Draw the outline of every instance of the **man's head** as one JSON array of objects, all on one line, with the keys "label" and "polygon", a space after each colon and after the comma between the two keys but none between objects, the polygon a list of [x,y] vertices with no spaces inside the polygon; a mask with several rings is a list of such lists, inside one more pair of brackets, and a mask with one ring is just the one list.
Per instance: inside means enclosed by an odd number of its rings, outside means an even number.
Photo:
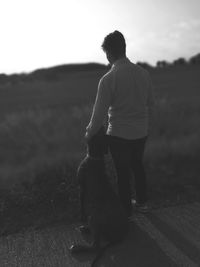
[{"label": "man's head", "polygon": [[105,128],[102,126],[97,133],[93,136],[89,140],[87,144],[87,151],[90,156],[98,158],[102,158],[104,155],[108,153],[108,146],[106,141]]},{"label": "man's head", "polygon": [[112,64],[118,59],[126,56],[126,44],[125,39],[122,33],[118,31],[115,31],[109,34],[105,37],[101,47],[106,54],[108,61]]}]

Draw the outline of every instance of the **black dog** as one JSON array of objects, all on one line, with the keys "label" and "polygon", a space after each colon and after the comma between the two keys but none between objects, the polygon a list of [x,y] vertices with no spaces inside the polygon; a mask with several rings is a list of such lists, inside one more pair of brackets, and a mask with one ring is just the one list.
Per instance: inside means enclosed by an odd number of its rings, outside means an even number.
[{"label": "black dog", "polygon": [[[88,226],[88,229],[91,233],[93,241],[91,245],[87,246],[75,245],[71,246],[71,252],[95,251],[98,252],[97,257],[93,262],[92,266],[103,252],[108,245],[115,244],[122,241],[128,232],[128,218],[123,208],[117,195],[112,188],[106,175],[104,160],[104,156],[107,152],[106,138],[103,126],[94,137],[92,137],[88,143],[87,150],[87,155],[81,163],[78,169],[78,178],[80,186],[81,217]],[[104,241],[108,242],[106,246],[101,245]],[[86,227],[81,228],[86,230]]]}]

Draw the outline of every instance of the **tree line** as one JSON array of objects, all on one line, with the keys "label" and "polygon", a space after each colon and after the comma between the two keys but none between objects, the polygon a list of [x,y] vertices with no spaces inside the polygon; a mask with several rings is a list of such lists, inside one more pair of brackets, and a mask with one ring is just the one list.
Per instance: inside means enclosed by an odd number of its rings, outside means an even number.
[{"label": "tree line", "polygon": [[163,68],[176,66],[191,65],[200,65],[200,53],[192,57],[188,60],[184,59],[186,58],[181,57],[177,59],[172,62],[167,62],[169,61],[163,60],[157,61],[156,66],[154,67],[149,64],[145,62],[139,62],[136,64],[143,66],[145,68]]},{"label": "tree line", "polygon": [[[84,64],[67,64],[48,68],[38,69],[34,71],[29,73],[13,74],[9,75],[5,74],[0,74],[0,84],[3,84],[10,83],[14,84],[18,82],[29,82],[41,80],[51,81],[55,81],[60,79],[62,75],[67,75],[68,73],[86,71],[101,71],[99,70],[105,71],[109,69],[110,67],[111,66],[97,63],[88,63]],[[159,69],[177,66],[195,65],[199,65],[200,67],[200,53],[196,55],[187,60],[185,58],[181,57],[177,59],[172,62],[169,62],[165,60],[157,61],[156,66],[153,66],[146,62],[137,62],[137,64],[147,69]]]}]

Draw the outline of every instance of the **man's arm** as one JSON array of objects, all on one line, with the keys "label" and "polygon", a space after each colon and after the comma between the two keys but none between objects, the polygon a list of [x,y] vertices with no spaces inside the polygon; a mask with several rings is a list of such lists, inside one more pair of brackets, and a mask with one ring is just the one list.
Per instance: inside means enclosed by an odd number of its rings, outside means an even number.
[{"label": "man's arm", "polygon": [[97,133],[97,132],[104,123],[107,115],[108,109],[110,105],[111,99],[111,91],[109,87],[110,86],[107,86],[105,81],[104,78],[100,80],[98,87],[95,103],[93,109],[92,115],[90,121],[90,122],[86,129],[86,139],[90,139],[93,135]]}]

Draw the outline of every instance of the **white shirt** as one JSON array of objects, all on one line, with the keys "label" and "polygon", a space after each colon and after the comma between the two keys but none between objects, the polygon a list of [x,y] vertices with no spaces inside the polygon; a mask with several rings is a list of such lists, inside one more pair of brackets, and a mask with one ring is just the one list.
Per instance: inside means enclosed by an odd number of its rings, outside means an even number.
[{"label": "white shirt", "polygon": [[154,104],[153,88],[149,73],[141,67],[131,62],[128,58],[124,57],[116,61],[113,65],[110,71],[101,78],[99,83],[95,102],[90,122],[87,128],[88,133],[91,136],[97,132],[104,123],[108,114],[108,123],[107,134],[109,135],[116,136],[127,139],[137,139],[148,135],[149,123],[149,118],[152,112]]}]

